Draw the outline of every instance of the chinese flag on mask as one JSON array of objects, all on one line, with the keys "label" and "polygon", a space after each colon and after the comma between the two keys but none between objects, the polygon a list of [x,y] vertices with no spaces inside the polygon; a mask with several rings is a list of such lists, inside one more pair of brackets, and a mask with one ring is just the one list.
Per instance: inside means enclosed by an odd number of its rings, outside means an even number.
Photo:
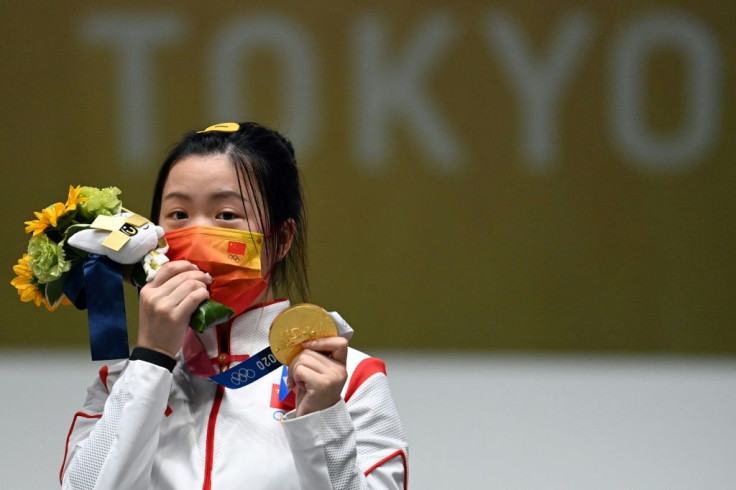
[{"label": "chinese flag on mask", "polygon": [[230,241],[228,244],[228,248],[227,250],[228,254],[231,254],[243,256],[246,254],[246,244],[241,242]]}]

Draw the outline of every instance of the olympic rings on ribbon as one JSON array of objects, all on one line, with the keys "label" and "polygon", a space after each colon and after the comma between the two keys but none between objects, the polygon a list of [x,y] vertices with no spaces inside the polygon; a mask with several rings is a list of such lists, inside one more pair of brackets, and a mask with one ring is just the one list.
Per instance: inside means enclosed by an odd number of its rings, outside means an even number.
[{"label": "olympic rings on ribbon", "polygon": [[237,371],[231,374],[231,381],[234,385],[238,386],[242,384],[247,382],[249,379],[254,378],[256,374],[254,370],[245,368],[242,368]]}]

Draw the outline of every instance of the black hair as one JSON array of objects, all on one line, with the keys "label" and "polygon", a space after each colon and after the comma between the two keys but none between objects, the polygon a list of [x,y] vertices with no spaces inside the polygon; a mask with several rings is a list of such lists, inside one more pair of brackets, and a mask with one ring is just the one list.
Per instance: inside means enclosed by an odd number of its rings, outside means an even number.
[{"label": "black hair", "polygon": [[[253,122],[244,122],[234,131],[213,130],[202,132],[192,131],[185,134],[169,153],[159,171],[154,190],[150,216],[154,223],[158,223],[163,195],[163,189],[172,167],[181,160],[192,155],[202,156],[221,154],[227,155],[236,169],[242,200],[249,194],[260,195],[262,202],[253,203],[262,230],[271,232],[264,246],[269,256],[277,259],[284,244],[279,229],[291,219],[296,226],[290,249],[282,260],[275,263],[271,272],[270,279],[275,288],[286,294],[295,292],[306,302],[309,290],[306,255],[306,217],[301,185],[293,146],[289,140],[278,132]],[[243,183],[247,186],[247,190],[242,188]]]}]

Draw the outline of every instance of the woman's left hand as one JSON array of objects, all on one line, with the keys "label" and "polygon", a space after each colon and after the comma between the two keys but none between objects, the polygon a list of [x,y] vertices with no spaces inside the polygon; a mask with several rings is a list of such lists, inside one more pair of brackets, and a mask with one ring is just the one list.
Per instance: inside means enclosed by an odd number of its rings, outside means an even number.
[{"label": "woman's left hand", "polygon": [[346,363],[348,348],[348,341],[341,337],[329,337],[308,341],[302,344],[305,349],[296,356],[289,367],[287,382],[287,386],[294,389],[296,398],[296,415],[300,416],[331,407],[340,400],[342,389],[347,379]]}]

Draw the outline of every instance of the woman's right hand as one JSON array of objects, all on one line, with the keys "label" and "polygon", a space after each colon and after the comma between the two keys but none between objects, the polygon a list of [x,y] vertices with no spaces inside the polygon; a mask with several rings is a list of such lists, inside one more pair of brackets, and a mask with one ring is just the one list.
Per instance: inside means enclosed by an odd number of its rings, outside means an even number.
[{"label": "woman's right hand", "polygon": [[191,316],[200,303],[209,299],[208,285],[212,283],[211,275],[199,270],[197,266],[187,261],[173,261],[165,264],[156,274],[155,278],[140,290],[139,324],[137,346],[152,349],[174,358],[183,344],[184,335]]}]

